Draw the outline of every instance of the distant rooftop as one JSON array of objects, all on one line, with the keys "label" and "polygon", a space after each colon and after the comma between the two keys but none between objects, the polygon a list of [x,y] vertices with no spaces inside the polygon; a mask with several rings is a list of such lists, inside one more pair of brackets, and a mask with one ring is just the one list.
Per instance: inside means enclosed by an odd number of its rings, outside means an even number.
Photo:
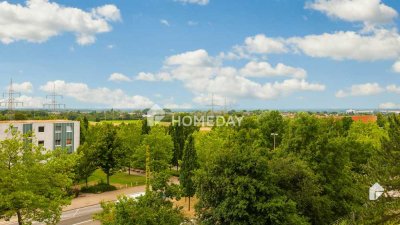
[{"label": "distant rooftop", "polygon": [[0,124],[13,124],[24,123],[22,124],[31,123],[59,123],[72,122],[72,120],[2,120],[4,121],[0,121]]}]

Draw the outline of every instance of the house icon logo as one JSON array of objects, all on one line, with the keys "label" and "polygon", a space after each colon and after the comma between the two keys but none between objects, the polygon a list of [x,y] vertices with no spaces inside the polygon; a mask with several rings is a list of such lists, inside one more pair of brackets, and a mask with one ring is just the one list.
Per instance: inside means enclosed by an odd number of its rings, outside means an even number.
[{"label": "house icon logo", "polygon": [[159,105],[156,104],[152,106],[146,114],[145,116],[147,119],[147,125],[149,126],[153,126],[157,124],[164,118],[166,113],[165,112]]}]

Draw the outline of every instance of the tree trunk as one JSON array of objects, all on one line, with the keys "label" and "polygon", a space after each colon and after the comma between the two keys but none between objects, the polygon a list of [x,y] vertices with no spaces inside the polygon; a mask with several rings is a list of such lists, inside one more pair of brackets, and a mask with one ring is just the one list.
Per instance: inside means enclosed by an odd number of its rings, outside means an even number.
[{"label": "tree trunk", "polygon": [[107,185],[110,185],[110,178],[109,180],[110,176],[108,172],[106,175],[107,175]]},{"label": "tree trunk", "polygon": [[190,211],[190,201],[191,197],[189,195],[188,200],[189,204],[188,211]]},{"label": "tree trunk", "polygon": [[88,187],[88,177],[86,177],[85,180],[86,187]]},{"label": "tree trunk", "polygon": [[129,163],[128,174],[131,175],[131,163]]},{"label": "tree trunk", "polygon": [[19,225],[23,225],[22,216],[20,210],[17,210],[18,223]]}]

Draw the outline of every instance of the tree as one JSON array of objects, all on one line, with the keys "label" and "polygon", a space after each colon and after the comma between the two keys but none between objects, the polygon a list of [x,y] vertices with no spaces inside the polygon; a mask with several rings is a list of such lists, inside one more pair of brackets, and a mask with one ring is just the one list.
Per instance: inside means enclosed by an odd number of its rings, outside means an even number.
[{"label": "tree", "polygon": [[165,199],[155,192],[149,192],[143,196],[135,199],[124,197],[120,197],[117,204],[113,202],[107,203],[102,203],[103,210],[100,214],[96,215],[96,219],[100,220],[105,225],[179,225],[185,220],[180,208],[173,207],[173,203]]},{"label": "tree", "polygon": [[120,147],[122,142],[117,138],[117,127],[110,123],[102,123],[93,127],[93,141],[90,142],[90,146],[94,149],[94,155],[97,160],[97,164],[103,171],[107,177],[107,184],[110,184],[109,180],[110,176],[116,172],[123,166],[123,162],[126,156]]},{"label": "tree", "polygon": [[141,147],[135,152],[134,157],[134,166],[144,169],[145,168],[146,154],[146,147],[149,146],[150,150],[150,168],[152,172],[159,172],[163,171],[169,167],[171,161],[172,155],[173,143],[171,137],[166,133],[166,129],[162,126],[156,125],[151,130],[149,134],[144,136]]},{"label": "tree", "polygon": [[[185,126],[183,125],[185,121],[182,121],[186,119],[188,120],[189,118],[187,114],[180,114],[179,117],[181,121],[177,122],[175,121],[170,125],[169,129],[169,133],[171,136],[174,144],[172,162],[171,160],[172,165],[176,166],[177,171],[179,168],[179,161],[182,160],[183,150],[184,152],[185,141],[187,140],[188,136],[199,129],[200,128],[193,126],[195,125]],[[186,124],[190,124],[190,123],[186,121]]]},{"label": "tree", "polygon": [[133,161],[134,161],[135,152],[139,149],[142,141],[142,132],[140,124],[134,123],[130,123],[132,124],[121,124],[117,133],[118,140],[120,140],[120,147],[126,157],[123,163],[124,167],[128,167],[128,173],[130,174]]},{"label": "tree", "polygon": [[73,170],[77,157],[75,154],[68,154],[66,150],[58,149],[52,151],[48,151],[42,147],[34,145],[28,140],[32,137],[24,136],[11,128],[9,131],[10,138],[0,142],[0,218],[8,218],[17,215],[19,225],[29,224],[33,221],[42,222],[48,224],[55,224],[60,221],[60,217],[63,206],[70,204],[70,198],[67,191],[71,188],[74,177]]},{"label": "tree", "polygon": [[149,134],[149,133],[151,129],[148,123],[147,119],[143,119],[142,122],[142,134],[144,135]]},{"label": "tree", "polygon": [[180,183],[183,188],[183,192],[186,198],[187,196],[189,200],[189,206],[188,208],[190,212],[190,200],[194,195],[196,190],[195,187],[193,178],[194,176],[194,172],[198,167],[197,154],[195,148],[194,140],[193,135],[189,135],[185,145],[185,149],[184,149],[181,169],[180,174]]},{"label": "tree", "polygon": [[88,179],[93,173],[97,168],[96,164],[96,160],[94,157],[94,152],[92,148],[86,143],[85,143],[78,148],[77,152],[80,157],[79,158],[77,162],[75,171],[76,175],[76,181],[86,180],[85,181],[86,188],[88,185]]},{"label": "tree", "polygon": [[270,135],[273,133],[278,134],[275,136],[276,148],[280,145],[282,138],[284,134],[285,127],[285,123],[281,114],[279,111],[268,111],[268,112],[261,114],[259,117],[260,128],[264,138],[266,140],[265,142],[268,148],[273,149],[274,145],[274,136]]},{"label": "tree", "polygon": [[278,187],[274,185],[270,170],[268,166],[268,158],[264,151],[260,149],[255,149],[236,145],[225,149],[214,156],[213,162],[209,168],[200,168],[196,173],[195,179],[199,201],[196,207],[197,214],[203,225],[204,224],[308,224],[305,218],[298,214],[296,207],[296,203],[285,196]]}]

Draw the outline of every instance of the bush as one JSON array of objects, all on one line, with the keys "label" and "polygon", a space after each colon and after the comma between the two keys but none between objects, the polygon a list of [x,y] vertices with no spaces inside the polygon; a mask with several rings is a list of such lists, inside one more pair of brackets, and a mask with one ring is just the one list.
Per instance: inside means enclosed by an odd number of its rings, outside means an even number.
[{"label": "bush", "polygon": [[106,184],[101,182],[96,185],[92,186],[84,187],[81,188],[81,192],[84,193],[101,193],[111,191],[117,190],[117,188],[115,186]]}]

